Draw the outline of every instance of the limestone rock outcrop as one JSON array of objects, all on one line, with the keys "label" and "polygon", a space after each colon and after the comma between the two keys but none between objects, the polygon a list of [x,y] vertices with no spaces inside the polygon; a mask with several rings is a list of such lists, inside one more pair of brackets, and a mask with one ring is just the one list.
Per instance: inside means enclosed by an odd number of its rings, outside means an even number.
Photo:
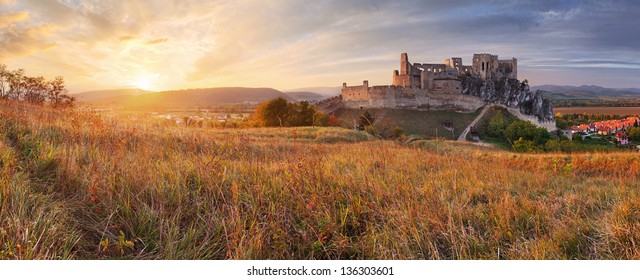
[{"label": "limestone rock outcrop", "polygon": [[521,113],[526,115],[535,116],[541,122],[550,122],[554,120],[553,109],[548,99],[543,98],[541,91],[531,92],[526,80],[523,83],[515,79],[504,77],[497,79],[483,79],[479,77],[467,76],[461,76],[461,82],[462,94],[467,95],[476,96],[489,103],[500,104],[513,108],[518,108]]}]

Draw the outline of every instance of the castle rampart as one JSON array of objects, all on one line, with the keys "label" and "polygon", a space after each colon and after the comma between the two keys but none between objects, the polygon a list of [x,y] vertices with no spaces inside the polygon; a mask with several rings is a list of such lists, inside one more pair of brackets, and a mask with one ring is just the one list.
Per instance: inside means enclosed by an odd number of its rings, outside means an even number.
[{"label": "castle rampart", "polygon": [[[472,65],[464,65],[462,59],[457,57],[447,58],[442,64],[420,63],[410,63],[407,53],[402,53],[400,61],[400,69],[393,72],[391,85],[369,87],[368,81],[363,81],[362,85],[348,86],[344,82],[342,90],[342,106],[349,108],[406,108],[432,110],[474,111],[486,104],[502,104],[511,108],[520,108],[522,115],[530,114],[532,119],[536,118],[542,123],[553,122],[553,112],[552,108],[539,92],[531,93],[526,83],[520,83],[517,79],[517,58],[499,60],[497,55],[482,53],[473,55]],[[555,125],[549,123],[549,128]],[[535,104],[530,106],[526,104]]]}]

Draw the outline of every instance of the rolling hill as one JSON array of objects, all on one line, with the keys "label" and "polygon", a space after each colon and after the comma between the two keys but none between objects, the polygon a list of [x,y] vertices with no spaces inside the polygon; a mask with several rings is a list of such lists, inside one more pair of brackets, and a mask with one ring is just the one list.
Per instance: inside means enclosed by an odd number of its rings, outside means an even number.
[{"label": "rolling hill", "polygon": [[282,91],[288,94],[294,92],[309,92],[321,95],[327,97],[339,95],[341,92],[341,87],[305,87],[307,88],[302,88],[286,90]]},{"label": "rolling hill", "polygon": [[223,88],[212,88],[196,89],[176,90],[157,92],[153,92],[136,89],[127,89],[105,90],[85,92],[74,95],[78,101],[83,101],[90,104],[100,106],[116,106],[134,108],[150,108],[167,109],[200,108],[224,104],[256,104],[263,101],[281,97],[291,101],[317,101],[326,98],[325,96],[317,93],[304,91],[284,93],[275,89],[267,88],[221,87]]},{"label": "rolling hill", "polygon": [[622,89],[612,88],[607,88],[593,85],[571,86],[545,85],[539,86],[532,86],[530,90],[540,90],[546,92],[545,97],[552,99],[586,99],[609,98],[640,98],[640,89],[634,88],[626,88]]},{"label": "rolling hill", "polygon": [[300,91],[298,92],[286,92],[285,94],[291,97],[293,100],[298,101],[318,101],[326,98],[327,96],[312,92],[304,91]]},{"label": "rolling hill", "polygon": [[87,102],[105,99],[110,98],[120,98],[129,96],[133,96],[143,94],[150,93],[152,92],[136,88],[131,88],[127,89],[122,89],[104,90],[90,91],[73,94],[71,95],[75,97],[77,101],[83,101]]},{"label": "rolling hill", "polygon": [[231,87],[217,88],[193,89],[166,91],[136,95],[124,95],[95,100],[89,103],[101,106],[117,106],[141,108],[159,108],[168,109],[199,108],[208,107],[223,104],[256,104],[263,101],[280,97],[292,101],[297,99],[271,88],[253,88]]}]

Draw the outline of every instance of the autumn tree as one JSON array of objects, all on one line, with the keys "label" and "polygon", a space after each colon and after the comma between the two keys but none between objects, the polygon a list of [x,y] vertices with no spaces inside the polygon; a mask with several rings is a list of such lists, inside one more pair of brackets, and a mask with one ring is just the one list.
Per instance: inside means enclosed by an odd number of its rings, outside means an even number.
[{"label": "autumn tree", "polygon": [[257,107],[254,115],[256,121],[260,126],[275,127],[279,126],[282,127],[287,126],[289,119],[289,106],[287,100],[281,97],[261,103]]},{"label": "autumn tree", "polygon": [[258,126],[276,127],[303,126],[327,126],[330,121],[335,124],[340,122],[334,115],[332,119],[326,114],[320,111],[314,106],[305,101],[297,103],[289,102],[283,98],[276,98],[262,103],[258,105],[254,114],[253,119]]},{"label": "autumn tree", "polygon": [[68,91],[65,87],[64,82],[64,77],[58,76],[53,80],[49,82],[49,86],[47,94],[49,101],[52,106],[57,108],[60,107],[66,107],[71,105],[75,100],[75,98],[68,95]]},{"label": "autumn tree", "polygon": [[0,64],[0,99],[8,99],[18,101],[23,101],[38,105],[43,105],[48,100],[53,107],[58,107],[71,106],[76,99],[69,95],[65,87],[63,78],[59,76],[49,82],[43,76],[34,77],[24,76],[24,69],[20,69],[11,71],[7,69],[6,65]]},{"label": "autumn tree", "polygon": [[8,98],[8,94],[9,84],[8,82],[9,72],[7,69],[6,65],[2,64],[0,64],[0,99],[4,99]]},{"label": "autumn tree", "polygon": [[16,100],[20,100],[24,89],[25,84],[23,80],[24,80],[24,69],[17,69],[19,70],[9,71],[7,75],[7,81],[9,85],[9,90],[8,95],[10,99]]}]

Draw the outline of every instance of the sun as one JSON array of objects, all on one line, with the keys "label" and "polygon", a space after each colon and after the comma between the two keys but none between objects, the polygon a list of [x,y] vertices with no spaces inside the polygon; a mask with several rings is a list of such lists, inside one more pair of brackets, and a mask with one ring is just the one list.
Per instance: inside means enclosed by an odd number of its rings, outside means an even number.
[{"label": "sun", "polygon": [[153,84],[151,83],[151,79],[148,77],[140,77],[136,83],[136,87],[140,89],[149,90],[150,90]]},{"label": "sun", "polygon": [[135,87],[140,89],[147,90],[151,90],[155,87],[154,81],[158,79],[159,75],[157,74],[145,74],[143,75],[139,75],[138,79],[134,82]]}]

